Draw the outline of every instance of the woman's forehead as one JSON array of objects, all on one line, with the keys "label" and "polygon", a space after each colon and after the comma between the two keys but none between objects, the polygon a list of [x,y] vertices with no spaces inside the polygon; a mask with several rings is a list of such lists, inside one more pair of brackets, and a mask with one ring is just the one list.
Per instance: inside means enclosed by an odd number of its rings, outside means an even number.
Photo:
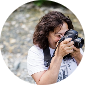
[{"label": "woman's forehead", "polygon": [[68,26],[67,23],[64,22],[63,25],[61,25],[55,28],[54,31],[54,32],[58,33],[62,33],[68,30]]}]

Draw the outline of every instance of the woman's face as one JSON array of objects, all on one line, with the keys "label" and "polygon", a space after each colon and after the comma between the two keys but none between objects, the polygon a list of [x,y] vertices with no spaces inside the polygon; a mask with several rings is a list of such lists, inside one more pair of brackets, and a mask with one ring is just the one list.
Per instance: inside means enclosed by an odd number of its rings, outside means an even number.
[{"label": "woman's face", "polygon": [[57,43],[60,39],[63,35],[64,37],[65,32],[68,30],[68,26],[67,23],[64,22],[61,28],[62,29],[58,31],[58,29],[61,29],[58,27],[54,29],[54,32],[52,32],[50,31],[48,36],[47,39],[48,37],[49,47],[51,47],[53,49],[55,49]]}]

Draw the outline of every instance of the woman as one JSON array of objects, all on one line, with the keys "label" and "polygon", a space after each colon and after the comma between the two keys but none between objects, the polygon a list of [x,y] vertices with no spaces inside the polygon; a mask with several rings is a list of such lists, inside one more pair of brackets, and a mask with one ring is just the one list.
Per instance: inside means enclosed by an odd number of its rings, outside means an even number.
[{"label": "woman", "polygon": [[[51,60],[51,62],[49,66],[47,68],[44,64],[44,56],[43,49],[45,49],[49,46],[51,57],[52,57],[54,51],[58,43],[58,42],[63,35],[64,37],[65,32],[69,30],[69,29],[73,29],[73,26],[71,20],[67,17],[61,13],[56,11],[53,11],[49,13],[42,17],[40,21],[37,25],[33,36],[33,40],[34,46],[31,47],[28,52],[27,66],[29,75],[31,75],[33,79],[34,79],[37,84],[38,85],[43,85],[52,84],[62,80],[63,79],[64,79],[70,75],[76,68],[77,66],[80,62],[82,58],[82,54],[81,53],[83,53],[81,49],[76,48],[73,44],[74,44],[74,43],[71,38],[68,38],[61,42],[57,49],[56,50],[54,54],[54,56]],[[70,53],[71,56],[66,57],[67,53],[68,54]],[[81,52],[79,51],[81,50]]]}]

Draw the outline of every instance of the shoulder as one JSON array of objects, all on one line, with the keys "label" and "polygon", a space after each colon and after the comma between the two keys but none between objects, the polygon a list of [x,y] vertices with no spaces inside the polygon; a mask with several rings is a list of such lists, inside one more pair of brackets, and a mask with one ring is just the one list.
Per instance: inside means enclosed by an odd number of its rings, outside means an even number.
[{"label": "shoulder", "polygon": [[30,51],[37,52],[43,52],[43,49],[42,49],[36,45],[35,45],[31,47],[28,52]]},{"label": "shoulder", "polygon": [[44,66],[44,56],[43,49],[40,49],[37,45],[36,47],[35,45],[31,47],[28,52],[27,61],[27,67],[29,75],[31,75],[38,72],[43,71],[48,69]]},{"label": "shoulder", "polygon": [[40,48],[36,45],[32,46],[28,51],[28,58],[35,59],[43,59],[44,58],[43,49]]}]

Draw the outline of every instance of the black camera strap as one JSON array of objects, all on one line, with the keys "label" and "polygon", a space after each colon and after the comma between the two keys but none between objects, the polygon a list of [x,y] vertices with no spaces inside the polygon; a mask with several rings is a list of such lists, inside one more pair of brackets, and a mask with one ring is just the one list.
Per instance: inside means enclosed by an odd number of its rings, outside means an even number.
[{"label": "black camera strap", "polygon": [[[54,53],[56,52],[54,51],[53,56],[51,57],[50,50],[48,46],[46,49],[43,49],[43,53],[44,53],[44,65],[45,65],[45,67],[48,67],[50,65],[52,57],[54,57]],[[64,60],[67,60],[73,57],[70,55],[70,53],[63,57]],[[56,47],[57,48],[57,47]],[[55,50],[56,50],[56,49]]]},{"label": "black camera strap", "polygon": [[48,46],[46,49],[43,49],[44,55],[44,63],[45,67],[48,67],[50,64],[52,58],[50,54],[50,50]]}]

